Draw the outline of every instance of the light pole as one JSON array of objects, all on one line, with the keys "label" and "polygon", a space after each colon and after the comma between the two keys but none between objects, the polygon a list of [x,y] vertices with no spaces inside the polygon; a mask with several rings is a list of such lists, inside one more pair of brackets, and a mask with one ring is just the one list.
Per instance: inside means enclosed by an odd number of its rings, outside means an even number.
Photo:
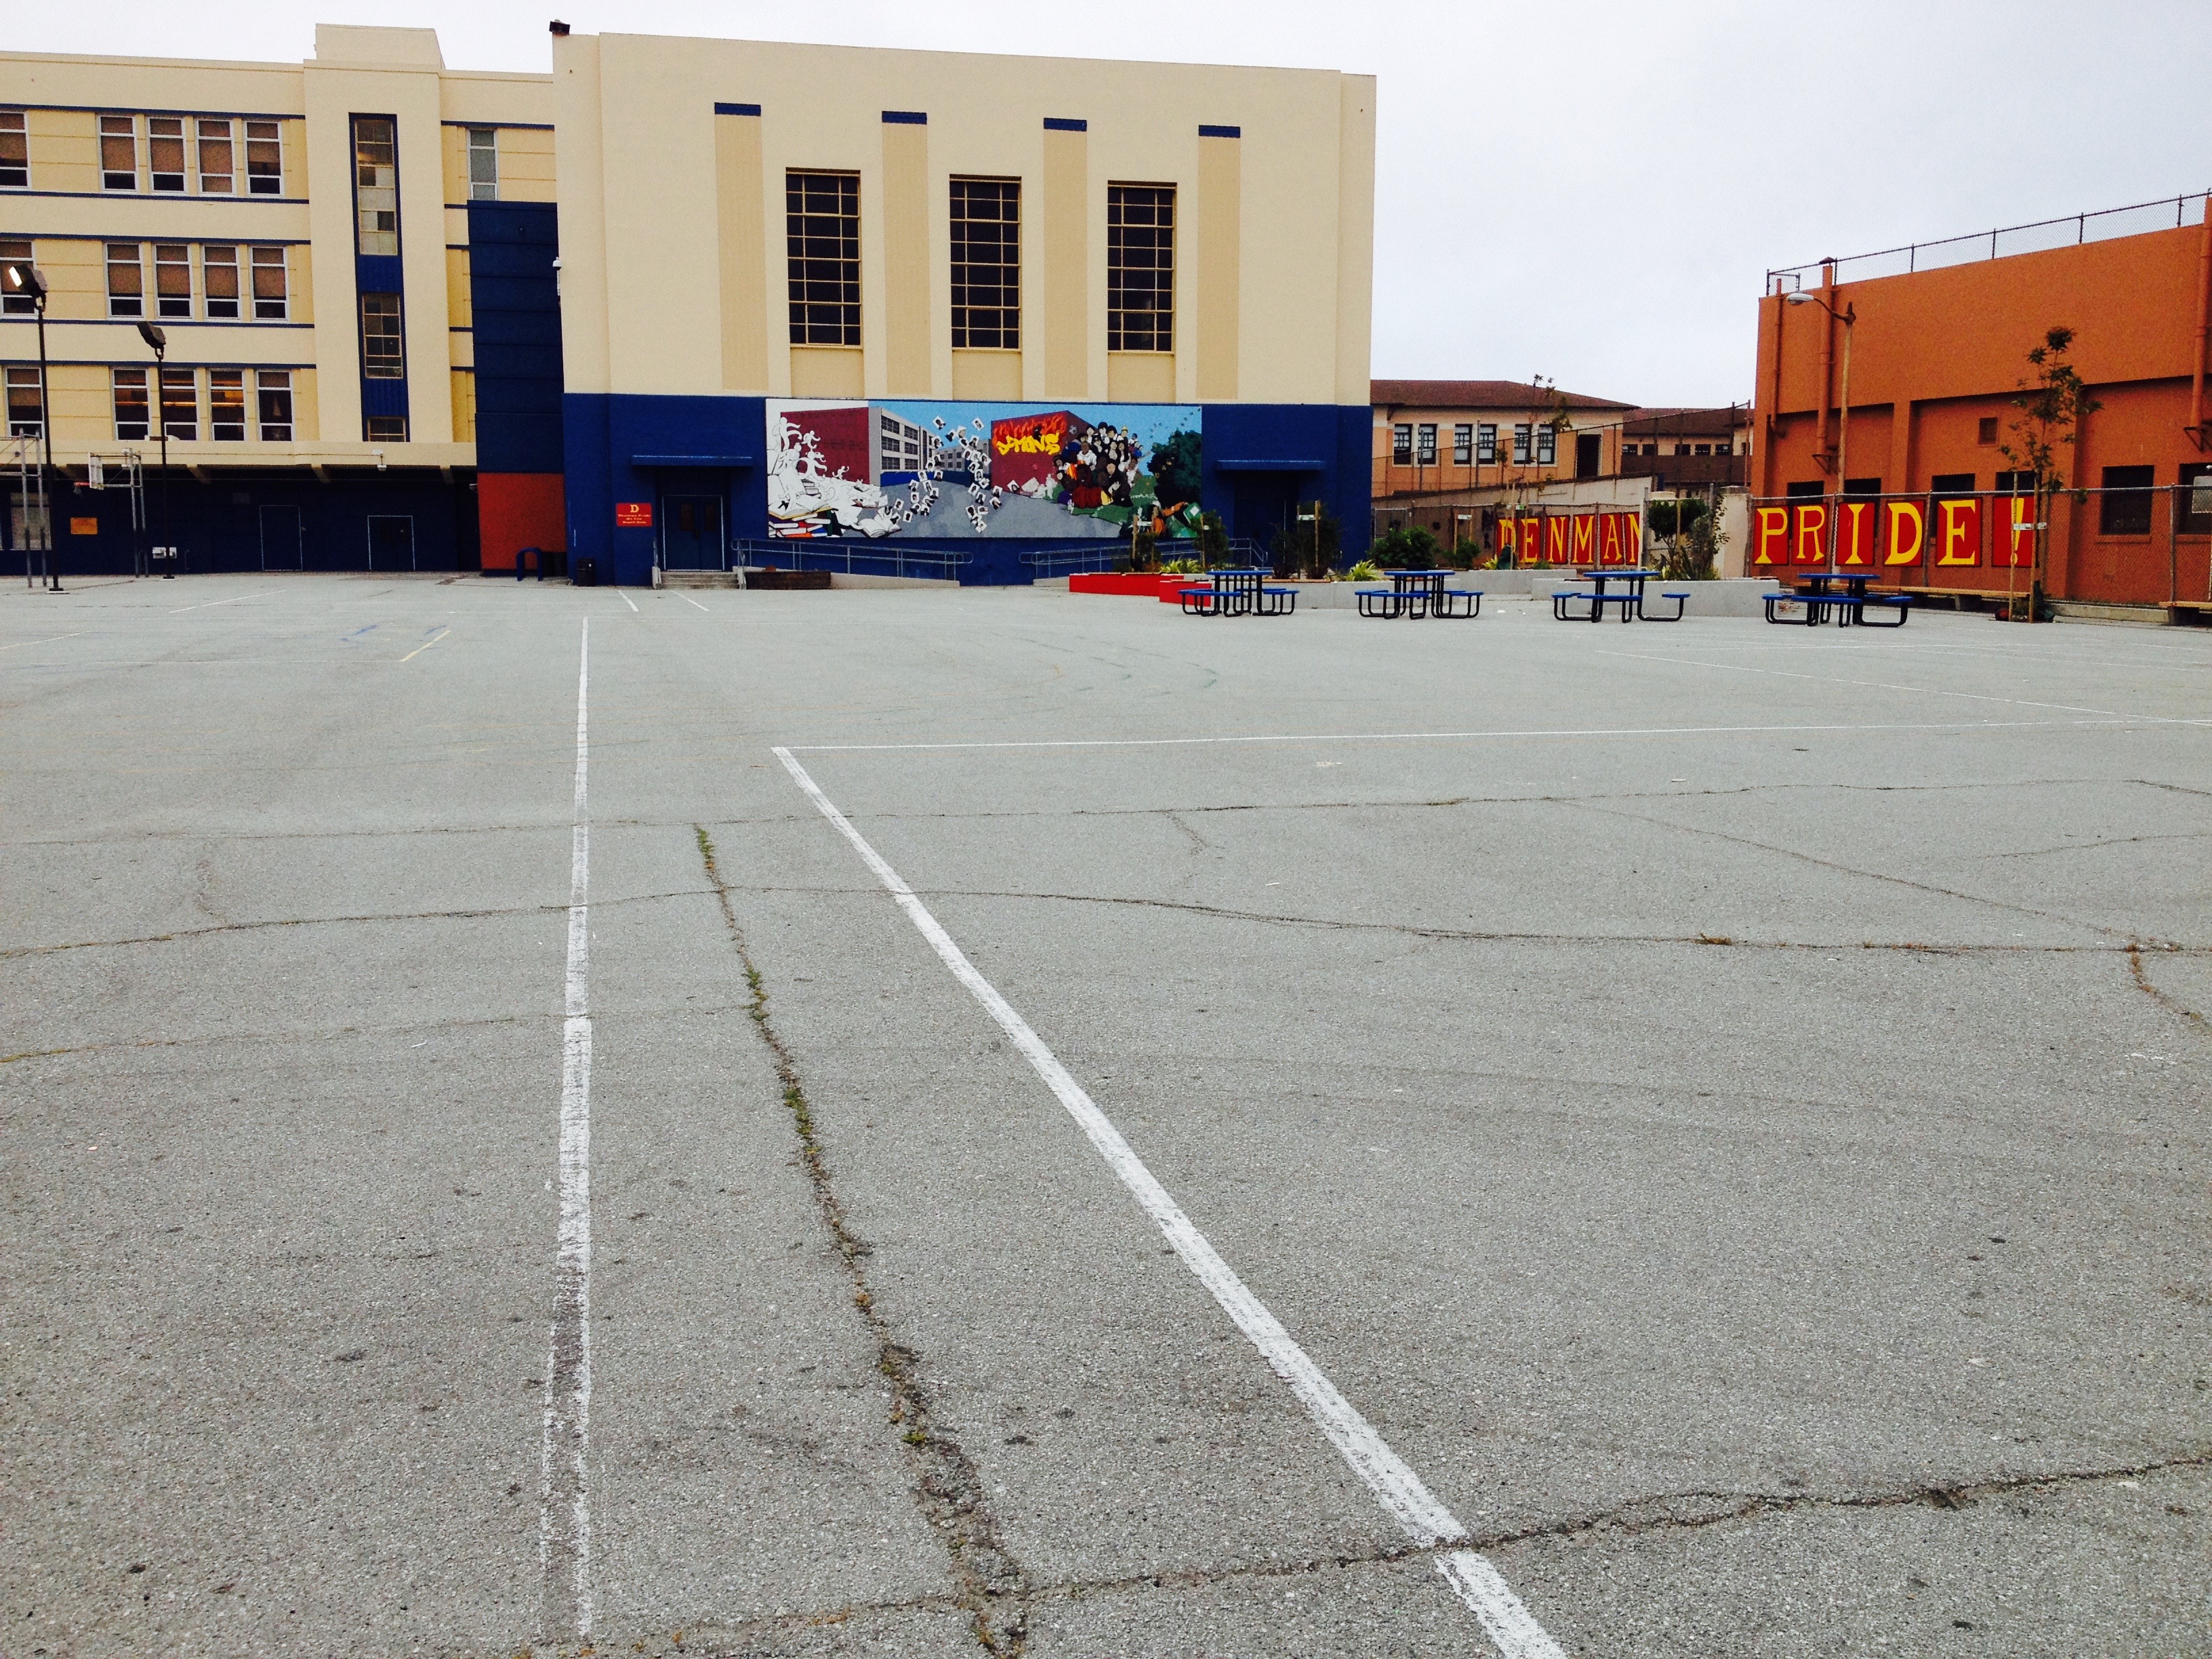
[{"label": "light pole", "polygon": [[1843,495],[1848,486],[1847,453],[1851,345],[1856,315],[1855,306],[1848,301],[1841,313],[1815,293],[1799,289],[1783,296],[1786,305],[1816,304],[1844,328],[1837,468],[1839,489],[1829,526],[1829,564],[1833,570]]},{"label": "light pole", "polygon": [[152,389],[154,414],[158,424],[161,472],[162,540],[165,579],[174,578],[175,549],[172,538],[165,409],[162,387],[166,348],[166,332],[156,325],[141,319],[137,326],[142,337],[156,356],[156,371]]},{"label": "light pole", "polygon": [[33,300],[36,312],[40,374],[40,427],[43,462],[40,477],[46,500],[43,530],[49,591],[61,592],[58,554],[53,534],[52,446],[52,409],[45,331],[49,287],[42,271],[27,262],[12,262],[0,268],[0,282],[9,294],[26,295]]}]

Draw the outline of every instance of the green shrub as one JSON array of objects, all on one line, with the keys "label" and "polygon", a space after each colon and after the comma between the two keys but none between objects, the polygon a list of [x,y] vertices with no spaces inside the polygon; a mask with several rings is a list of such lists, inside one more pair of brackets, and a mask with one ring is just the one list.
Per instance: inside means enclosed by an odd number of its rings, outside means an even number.
[{"label": "green shrub", "polygon": [[1352,565],[1345,574],[1345,579],[1351,581],[1379,580],[1382,574],[1372,559],[1364,559]]},{"label": "green shrub", "polygon": [[1423,526],[1395,526],[1374,540],[1370,556],[1374,562],[1385,568],[1434,568],[1440,564],[1442,554],[1434,534]]}]

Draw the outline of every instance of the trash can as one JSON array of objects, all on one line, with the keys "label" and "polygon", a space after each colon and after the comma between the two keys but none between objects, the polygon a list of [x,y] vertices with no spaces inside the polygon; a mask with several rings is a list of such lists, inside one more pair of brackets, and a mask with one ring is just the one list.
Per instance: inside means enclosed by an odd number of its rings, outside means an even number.
[{"label": "trash can", "polygon": [[595,558],[583,557],[574,561],[573,578],[574,586],[598,586],[598,575]]}]

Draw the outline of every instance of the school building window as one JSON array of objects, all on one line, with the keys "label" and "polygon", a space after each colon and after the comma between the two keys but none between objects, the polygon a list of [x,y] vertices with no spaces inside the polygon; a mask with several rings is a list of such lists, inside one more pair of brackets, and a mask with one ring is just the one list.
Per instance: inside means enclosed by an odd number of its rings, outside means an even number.
[{"label": "school building window", "polygon": [[1498,459],[1498,428],[1495,423],[1480,422],[1476,428],[1476,460],[1479,465],[1494,465]]},{"label": "school building window", "polygon": [[406,442],[408,439],[408,423],[404,416],[375,416],[368,417],[364,422],[364,438],[371,442]]},{"label": "school building window", "polygon": [[1535,464],[1547,465],[1555,464],[1556,459],[1557,429],[1549,424],[1539,425],[1535,433]]},{"label": "school building window", "polygon": [[378,293],[360,295],[362,372],[366,379],[401,379],[405,372],[400,296],[397,294]]},{"label": "school building window", "polygon": [[1391,459],[1394,465],[1411,465],[1413,462],[1413,427],[1409,422],[1393,425]]},{"label": "school building window", "polygon": [[113,318],[141,318],[143,314],[143,282],[140,244],[108,244],[106,250],[108,302],[108,314]]},{"label": "school building window", "polygon": [[210,440],[218,442],[243,442],[246,437],[246,405],[243,370],[216,368],[209,370],[209,422]]},{"label": "school building window", "polygon": [[155,288],[157,315],[163,318],[189,319],[191,315],[191,284],[188,244],[155,244]]},{"label": "school building window", "polygon": [[160,375],[162,428],[168,438],[180,441],[197,441],[199,434],[199,420],[196,370],[189,368],[163,368]]},{"label": "school building window", "polygon": [[240,316],[240,283],[236,246],[225,245],[208,245],[202,247],[202,277],[204,315],[211,319],[236,319]]},{"label": "school building window", "polygon": [[286,318],[288,303],[286,253],[283,247],[254,247],[251,252],[254,301],[254,314],[257,320],[282,320]]},{"label": "school building window", "polygon": [[2109,466],[2103,469],[2100,516],[2100,533],[2107,536],[2135,536],[2149,534],[2153,513],[2154,467],[2144,466]]},{"label": "school building window", "polygon": [[258,435],[262,441],[290,443],[294,435],[291,371],[263,369],[257,372]]},{"label": "school building window", "polygon": [[199,189],[203,194],[234,194],[234,151],[232,121],[227,118],[202,118],[197,123]]},{"label": "school building window", "polygon": [[954,348],[1015,349],[1020,347],[1020,185],[1018,180],[955,178],[951,180],[951,342]]},{"label": "school building window", "polygon": [[1533,428],[1530,424],[1518,423],[1512,428],[1511,457],[1513,464],[1524,465],[1529,464],[1533,451]]},{"label": "school building window", "polygon": [[1436,465],[1437,458],[1437,426],[1433,423],[1421,423],[1416,428],[1416,464],[1425,466]]},{"label": "school building window", "polygon": [[100,148],[103,189],[109,191],[135,191],[137,186],[136,118],[128,115],[103,115],[99,118]]},{"label": "school building window", "polygon": [[185,186],[185,141],[184,119],[178,117],[148,117],[148,150],[152,187],[155,192],[182,193]]},{"label": "school building window", "polygon": [[44,397],[40,368],[33,366],[9,366],[5,370],[6,416],[9,437],[39,437],[44,429]]},{"label": "school building window", "polygon": [[2212,463],[2188,463],[2182,465],[2179,473],[2180,491],[2177,501],[2177,533],[2192,536],[2212,534]]},{"label": "school building window", "polygon": [[273,120],[249,120],[246,122],[248,193],[260,195],[280,195],[282,191],[282,155],[280,124]]},{"label": "school building window", "polygon": [[25,113],[20,111],[0,111],[0,187],[28,187],[27,138]]},{"label": "school building window", "polygon": [[1452,451],[1452,463],[1456,465],[1468,465],[1472,464],[1474,453],[1474,428],[1472,423],[1457,423],[1453,426]]},{"label": "school building window", "polygon": [[356,165],[356,252],[364,255],[396,255],[400,252],[396,172],[396,124],[391,117],[356,115],[351,119]]},{"label": "school building window", "polygon": [[112,371],[114,434],[118,441],[144,441],[149,433],[148,371],[143,368],[117,368]]},{"label": "school building window", "polygon": [[[13,264],[31,264],[34,258],[33,244],[29,240],[0,240],[0,265]],[[36,314],[36,301],[29,294],[15,292],[0,287],[0,314]]]},{"label": "school building window", "polygon": [[1109,184],[1108,196],[1108,350],[1171,352],[1174,349],[1174,246],[1176,192],[1174,185]]},{"label": "school building window", "polygon": [[787,173],[787,222],[790,342],[800,345],[859,346],[861,343],[860,324],[859,174],[793,170]]},{"label": "school building window", "polygon": [[496,129],[488,128],[470,128],[467,132],[467,155],[470,200],[498,200],[498,179]]}]

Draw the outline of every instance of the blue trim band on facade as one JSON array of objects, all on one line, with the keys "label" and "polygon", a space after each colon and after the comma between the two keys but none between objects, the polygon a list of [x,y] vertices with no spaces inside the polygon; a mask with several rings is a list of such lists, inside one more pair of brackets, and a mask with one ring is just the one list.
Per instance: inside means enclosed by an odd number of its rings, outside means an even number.
[{"label": "blue trim band on facade", "polygon": [[1078,132],[1087,132],[1087,119],[1071,118],[1056,118],[1048,117],[1043,118],[1043,127],[1044,131]]},{"label": "blue trim band on facade", "polygon": [[[312,246],[312,239],[261,236],[210,236],[204,230],[196,230],[183,238],[167,233],[134,233],[124,229],[100,233],[40,233],[12,240],[63,242],[201,242],[214,241],[218,246],[246,242],[265,246]],[[62,194],[58,192],[27,192],[0,190],[0,201],[25,194]],[[187,200],[221,201],[221,198],[184,198]]]},{"label": "blue trim band on facade", "polygon": [[922,112],[895,111],[886,110],[882,112],[882,123],[888,125],[927,125],[927,114]]},{"label": "blue trim band on facade", "polygon": [[[271,330],[313,329],[314,324],[249,319],[167,319],[151,318],[143,320],[161,323],[167,331],[204,328],[223,329],[255,328]],[[49,319],[50,326],[58,329],[87,326],[137,326],[141,319],[116,318],[78,318],[73,319]],[[35,318],[10,313],[0,319],[0,324],[19,324],[35,328]]]},{"label": "blue trim band on facade", "polygon": [[264,111],[241,111],[205,107],[182,109],[123,106],[112,103],[94,106],[82,106],[31,100],[9,100],[9,109],[118,114],[139,114],[165,116],[204,116],[243,119],[306,120],[305,112],[275,112]]},{"label": "blue trim band on facade", "polygon": [[1225,459],[1215,464],[1224,471],[1273,472],[1316,472],[1326,470],[1330,464],[1320,459]]},{"label": "blue trim band on facade", "polygon": [[756,465],[756,457],[745,454],[635,454],[630,458],[633,467],[675,469],[683,468],[729,470],[749,468]]},{"label": "blue trim band on facade", "polygon": [[714,105],[714,113],[719,116],[759,117],[762,113],[762,106],[756,103],[725,102],[718,101]]},{"label": "blue trim band on facade", "polygon": [[[190,195],[167,191],[158,199],[152,191],[76,191],[9,188],[0,191],[0,201],[23,198],[191,200],[228,204],[248,202],[274,204],[307,205],[309,198],[258,194],[219,195]],[[91,237],[48,237],[42,234],[24,240],[107,240]],[[137,240],[156,240],[150,236]]]},{"label": "blue trim band on facade", "polygon": [[1241,138],[1241,127],[1235,125],[1212,125],[1201,124],[1198,129],[1200,137],[1208,137],[1234,139]]},{"label": "blue trim band on facade", "polygon": [[441,122],[441,126],[463,128],[490,128],[513,130],[554,131],[557,129],[551,124],[540,124],[500,120],[483,120],[472,121],[447,119]]}]

